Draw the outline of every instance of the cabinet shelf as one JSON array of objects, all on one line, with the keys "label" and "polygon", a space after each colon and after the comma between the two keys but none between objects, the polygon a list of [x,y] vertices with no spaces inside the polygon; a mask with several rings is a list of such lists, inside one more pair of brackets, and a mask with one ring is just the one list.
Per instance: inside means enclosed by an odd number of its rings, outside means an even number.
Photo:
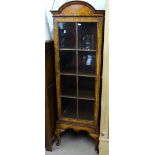
[{"label": "cabinet shelf", "polygon": [[81,97],[73,96],[65,95],[61,95],[61,97],[66,98],[81,99],[86,100],[95,100],[95,98],[87,97]]},{"label": "cabinet shelf", "polygon": [[95,77],[93,78],[97,77],[95,75],[87,74],[80,74],[79,72],[78,76],[81,77]]},{"label": "cabinet shelf", "polygon": [[75,49],[65,48],[61,48],[58,50],[63,51],[84,51],[88,52],[86,51],[91,52],[91,51],[95,52],[97,50],[85,49]]},{"label": "cabinet shelf", "polygon": [[60,73],[60,75],[66,75],[71,76],[84,77],[94,77],[95,79],[96,76],[92,74],[80,74],[82,73],[77,74],[73,73],[65,72],[64,73]]}]

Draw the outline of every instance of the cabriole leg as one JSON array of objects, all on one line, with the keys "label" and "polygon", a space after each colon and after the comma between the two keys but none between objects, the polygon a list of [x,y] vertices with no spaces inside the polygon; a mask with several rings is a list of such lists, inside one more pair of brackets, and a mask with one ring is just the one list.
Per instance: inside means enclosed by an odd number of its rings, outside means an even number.
[{"label": "cabriole leg", "polygon": [[95,150],[98,154],[99,152],[99,136],[95,134],[89,134],[95,141],[96,142],[95,145]]},{"label": "cabriole leg", "polygon": [[99,153],[99,140],[96,140],[95,149],[96,153]]},{"label": "cabriole leg", "polygon": [[60,129],[56,129],[55,134],[57,141],[56,145],[59,146],[61,143],[60,133]]}]

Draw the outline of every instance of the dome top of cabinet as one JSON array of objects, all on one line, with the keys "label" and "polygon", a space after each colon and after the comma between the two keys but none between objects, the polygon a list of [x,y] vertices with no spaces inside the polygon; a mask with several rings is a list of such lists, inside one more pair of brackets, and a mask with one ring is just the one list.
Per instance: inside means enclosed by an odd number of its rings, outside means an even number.
[{"label": "dome top of cabinet", "polygon": [[104,16],[105,11],[103,10],[95,10],[95,8],[93,6],[86,2],[82,1],[71,1],[69,2],[68,2],[62,5],[58,10],[59,11],[51,11],[51,13],[52,13],[54,17],[58,17],[69,16],[67,17],[81,16],[85,17],[89,16],[90,18],[90,16],[94,17],[92,16],[96,17],[100,17]]}]

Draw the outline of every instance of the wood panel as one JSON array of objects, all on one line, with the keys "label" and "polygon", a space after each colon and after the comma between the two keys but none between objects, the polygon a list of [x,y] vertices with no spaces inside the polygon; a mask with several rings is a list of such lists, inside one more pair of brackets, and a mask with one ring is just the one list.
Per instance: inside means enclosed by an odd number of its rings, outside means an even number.
[{"label": "wood panel", "polygon": [[97,17],[102,16],[103,18],[104,14],[104,11],[102,10],[95,10],[95,8],[93,6],[86,2],[82,1],[78,2],[80,1],[71,1],[73,2],[68,2],[61,6],[58,11],[51,11],[54,17],[67,16],[71,17],[72,16],[86,16],[84,17],[90,16],[88,17],[93,16],[93,17],[95,16],[99,16]]},{"label": "wood panel", "polygon": [[46,150],[51,151],[52,149],[52,141],[54,138],[55,129],[56,123],[56,100],[55,83],[55,74],[54,52],[54,45],[53,41],[50,41],[45,43],[45,142]]}]

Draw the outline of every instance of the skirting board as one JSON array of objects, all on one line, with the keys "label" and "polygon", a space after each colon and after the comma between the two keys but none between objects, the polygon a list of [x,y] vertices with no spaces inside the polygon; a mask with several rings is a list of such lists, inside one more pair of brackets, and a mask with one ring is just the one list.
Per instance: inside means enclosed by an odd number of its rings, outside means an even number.
[{"label": "skirting board", "polygon": [[99,155],[109,155],[109,139],[105,139],[101,138],[98,140],[100,140],[99,147]]}]

